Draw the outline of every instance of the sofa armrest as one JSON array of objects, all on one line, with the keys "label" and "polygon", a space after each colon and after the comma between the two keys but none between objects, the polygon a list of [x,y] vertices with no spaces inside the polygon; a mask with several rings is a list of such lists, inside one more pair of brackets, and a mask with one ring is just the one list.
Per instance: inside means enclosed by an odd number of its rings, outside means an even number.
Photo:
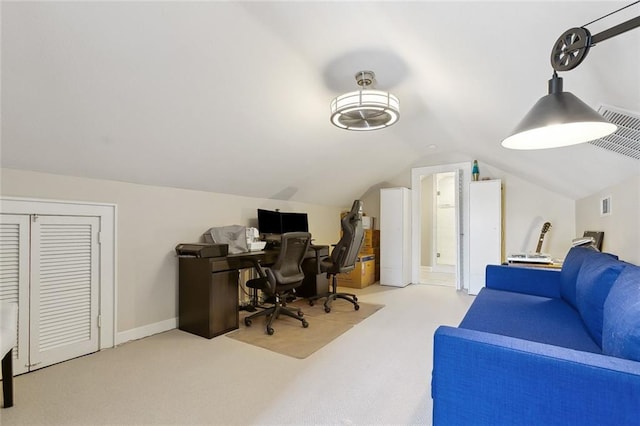
[{"label": "sofa armrest", "polygon": [[432,381],[433,417],[434,426],[460,424],[493,425],[601,425],[605,424],[626,425],[638,425],[640,410],[640,363],[604,355],[585,352],[478,331],[440,326],[434,336],[434,361]]},{"label": "sofa armrest", "polygon": [[529,294],[539,296],[554,298],[560,298],[561,281],[560,280],[560,270],[499,265],[488,265],[486,268],[486,287],[499,290]]}]

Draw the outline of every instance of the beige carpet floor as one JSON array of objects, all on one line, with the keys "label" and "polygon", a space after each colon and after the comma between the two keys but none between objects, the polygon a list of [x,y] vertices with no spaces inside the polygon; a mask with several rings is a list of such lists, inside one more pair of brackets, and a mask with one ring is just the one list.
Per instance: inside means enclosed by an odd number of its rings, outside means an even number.
[{"label": "beige carpet floor", "polygon": [[323,300],[310,307],[306,301],[300,300],[288,305],[294,308],[300,308],[309,324],[309,328],[303,328],[300,321],[282,315],[273,322],[272,326],[275,331],[273,335],[268,335],[265,330],[266,318],[262,317],[257,318],[250,327],[244,326],[244,317],[253,314],[246,312],[241,313],[239,330],[226,334],[227,337],[299,359],[304,359],[382,308],[385,305],[359,302],[360,309],[356,311],[350,303],[342,301],[332,304],[332,310],[328,314],[324,312]]},{"label": "beige carpet floor", "polygon": [[[445,286],[412,285],[402,288],[375,285],[362,289],[351,289],[362,302],[385,305],[381,309],[305,359],[298,359],[222,336],[207,339],[175,329],[15,377],[15,406],[8,409],[0,409],[0,425],[213,425],[218,426],[279,425],[303,426],[328,425],[431,425],[432,402],[430,385],[433,353],[433,333],[439,325],[458,325],[474,298]],[[310,328],[302,330],[311,332],[317,326],[309,311]],[[275,337],[282,327],[277,325]]]}]

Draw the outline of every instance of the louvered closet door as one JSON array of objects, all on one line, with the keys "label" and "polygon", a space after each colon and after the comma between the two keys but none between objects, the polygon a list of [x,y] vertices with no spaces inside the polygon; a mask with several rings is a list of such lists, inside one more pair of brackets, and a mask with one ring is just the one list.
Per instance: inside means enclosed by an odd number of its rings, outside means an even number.
[{"label": "louvered closet door", "polygon": [[0,214],[0,300],[18,303],[18,331],[17,342],[13,354],[14,358],[13,367],[14,374],[19,374],[28,371],[29,359],[29,250],[30,240],[29,215]]},{"label": "louvered closet door", "polygon": [[95,217],[49,216],[36,216],[32,224],[31,264],[30,355],[32,370],[72,358],[97,351],[99,347],[98,310],[99,296],[98,273],[98,241],[99,219]]}]

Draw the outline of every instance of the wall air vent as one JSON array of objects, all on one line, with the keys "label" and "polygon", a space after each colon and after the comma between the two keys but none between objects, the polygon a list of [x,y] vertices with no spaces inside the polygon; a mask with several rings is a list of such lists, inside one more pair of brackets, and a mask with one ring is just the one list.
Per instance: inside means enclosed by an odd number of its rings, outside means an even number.
[{"label": "wall air vent", "polygon": [[640,114],[632,113],[631,112],[605,105],[601,105],[598,109],[599,113],[612,123],[618,125],[618,130],[612,134],[602,138],[589,142],[589,143],[604,149],[636,159],[640,161]]}]

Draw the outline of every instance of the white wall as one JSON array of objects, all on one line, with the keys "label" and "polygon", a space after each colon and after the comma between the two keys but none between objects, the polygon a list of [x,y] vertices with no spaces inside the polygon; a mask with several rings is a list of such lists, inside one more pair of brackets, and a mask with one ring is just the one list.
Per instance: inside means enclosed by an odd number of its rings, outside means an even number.
[{"label": "white wall", "polygon": [[[640,175],[639,175],[585,198],[576,201],[576,229],[579,236],[585,231],[604,231],[603,250],[617,255],[623,260],[640,265]],[[611,196],[611,215],[600,216],[600,199]]]},{"label": "white wall", "polygon": [[172,188],[140,185],[111,181],[81,178],[7,169],[1,169],[0,194],[6,196],[74,201],[89,201],[118,204],[117,231],[117,331],[121,332],[172,319],[177,316],[177,260],[174,249],[178,243],[201,241],[202,234],[210,227],[235,224],[256,226],[256,208],[274,209],[278,208],[283,211],[308,212],[310,230],[316,244],[334,244],[339,236],[339,212],[349,206],[341,208],[245,197]]},{"label": "white wall", "polygon": [[576,237],[575,222],[575,202],[571,199],[545,189],[535,184],[485,164],[481,164],[482,177],[488,176],[501,179],[503,184],[503,205],[504,247],[505,255],[520,252],[534,252],[537,246],[543,223],[549,221],[552,226],[545,235],[541,251],[552,255],[553,257],[563,259],[571,246],[571,241]]}]

